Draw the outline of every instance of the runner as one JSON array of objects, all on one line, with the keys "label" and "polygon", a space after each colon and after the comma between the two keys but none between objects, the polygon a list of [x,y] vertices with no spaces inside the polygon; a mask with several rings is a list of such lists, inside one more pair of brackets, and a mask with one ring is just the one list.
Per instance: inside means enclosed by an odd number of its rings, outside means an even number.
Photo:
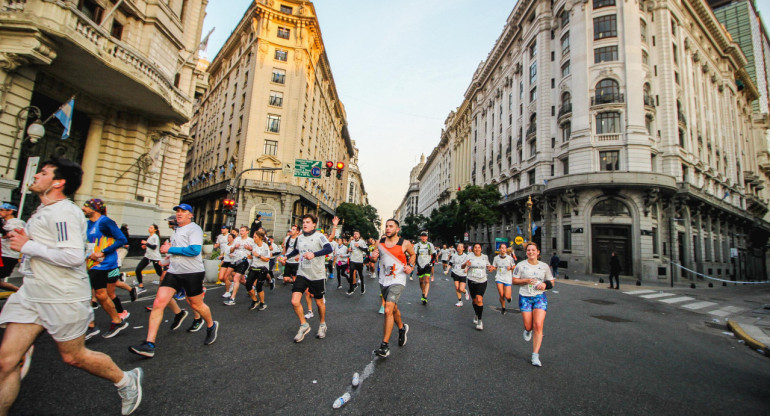
[{"label": "runner", "polygon": [[420,233],[420,241],[414,246],[414,250],[417,256],[417,274],[422,292],[421,301],[423,305],[427,305],[428,299],[428,294],[430,286],[430,282],[433,277],[432,271],[432,267],[436,252],[435,248],[432,243],[428,243],[428,233],[424,231]]},{"label": "runner", "polygon": [[193,208],[187,204],[179,204],[173,208],[176,212],[177,227],[171,237],[171,241],[166,241],[160,248],[161,254],[171,254],[168,270],[157,292],[149,320],[147,338],[142,344],[129,347],[130,352],[149,358],[154,357],[156,347],[155,343],[158,330],[163,319],[164,310],[174,294],[184,287],[187,301],[206,323],[207,333],[203,345],[210,345],[216,341],[219,327],[219,323],[213,320],[210,309],[204,302],[203,280],[205,273],[201,253],[203,238],[203,230],[193,222]]},{"label": "runner", "polygon": [[293,342],[301,342],[307,333],[311,331],[310,325],[306,322],[301,303],[302,295],[306,290],[313,296],[319,313],[320,323],[316,337],[322,339],[326,337],[327,327],[325,319],[326,310],[324,301],[325,287],[324,256],[333,252],[332,246],[324,235],[316,230],[317,218],[311,214],[306,214],[302,217],[302,234],[298,236],[297,241],[291,252],[280,259],[283,265],[286,261],[286,257],[300,256],[300,264],[298,270],[298,275],[292,287],[291,303],[300,322],[300,327]]},{"label": "runner", "polygon": [[[223,254],[222,247],[228,243],[228,236],[230,235],[229,231],[229,227],[225,225],[221,225],[221,234],[217,236],[215,241],[214,248],[215,250],[219,249],[221,254],[222,252]],[[222,269],[220,266],[220,272],[216,284],[221,285],[226,285],[226,281],[222,280],[223,275],[222,273]]]},{"label": "runner", "polygon": [[6,281],[12,273],[19,260],[20,252],[13,250],[10,246],[10,232],[16,229],[24,229],[26,225],[25,222],[15,217],[15,213],[19,210],[16,206],[9,203],[3,203],[0,207],[0,216],[3,222],[2,235],[2,268],[0,268],[0,288],[14,292],[18,291],[18,287]]},{"label": "runner", "polygon": [[[294,257],[288,258],[284,267],[283,278],[284,284],[293,283],[296,277],[299,259],[299,255]],[[297,225],[292,225],[288,234],[283,243],[283,249],[281,255],[285,256],[290,251],[294,248],[299,231]],[[312,308],[310,312],[312,314]]]},{"label": "runner", "polygon": [[333,252],[325,257],[326,267],[330,274],[328,279],[334,279],[335,274],[338,282],[337,290],[338,289],[342,288],[341,279],[342,275],[338,272],[335,273],[336,265],[336,257],[340,244],[341,238],[334,238],[334,234],[330,234],[326,236],[332,246]]},{"label": "runner", "polygon": [[[269,244],[265,241],[266,237],[263,229],[259,229],[253,235],[254,247],[252,251],[252,259],[248,277],[245,283],[249,296],[252,301],[249,310],[257,309],[261,311],[268,308],[264,301],[264,294],[263,285],[268,279],[268,267],[270,260],[270,249]],[[256,295],[255,292],[255,281],[256,283]]]},{"label": "runner", "polygon": [[[39,196],[41,204],[33,214],[25,228],[16,229],[10,233],[10,248],[23,254],[20,270],[23,276],[23,284],[19,291],[9,297],[0,315],[0,324],[6,328],[0,349],[0,414],[7,415],[20,390],[20,367],[9,363],[20,363],[39,335],[45,330],[51,335],[64,362],[114,383],[121,398],[123,416],[134,412],[141,402],[143,373],[141,367],[124,373],[108,355],[87,349],[85,345],[85,334],[94,314],[89,304],[91,293],[84,257],[87,225],[82,213],[68,197],[74,194],[80,186],[83,172],[77,164],[65,159],[53,159],[43,162],[29,190]],[[55,388],[46,392],[49,400]],[[91,392],[99,396],[98,390]]]},{"label": "runner", "polygon": [[465,265],[467,269],[468,288],[472,302],[475,315],[473,322],[479,331],[483,330],[483,324],[482,320],[483,310],[483,299],[487,286],[487,271],[491,271],[491,265],[486,254],[482,254],[481,244],[477,243],[473,245],[473,252],[469,254]]},{"label": "runner", "polygon": [[373,259],[380,259],[379,281],[382,297],[385,302],[385,312],[383,340],[379,348],[373,352],[381,357],[388,357],[390,353],[389,344],[394,324],[398,327],[398,347],[404,346],[407,341],[408,325],[403,323],[400,311],[397,304],[406,284],[406,277],[414,268],[416,257],[411,243],[398,235],[400,229],[398,221],[394,219],[388,219],[385,225],[385,237],[379,241],[378,249],[373,252]]},{"label": "runner", "polygon": [[230,291],[232,283],[231,277],[233,273],[233,257],[230,249],[235,241],[235,237],[228,232],[226,236],[226,241],[219,246],[221,255],[219,257],[222,261],[219,272],[218,278],[225,286],[226,291],[223,295],[224,298],[229,299],[231,295]]},{"label": "runner", "polygon": [[376,240],[373,238],[369,238],[367,241],[368,247],[368,251],[369,255],[367,258],[368,261],[366,263],[369,270],[371,279],[376,279],[376,261],[370,259],[371,254],[376,248]]},{"label": "runner", "polygon": [[524,330],[523,336],[525,341],[530,341],[533,337],[534,330],[533,351],[531,361],[532,365],[540,367],[539,351],[542,343],[543,335],[543,327],[547,309],[547,299],[545,291],[553,288],[555,281],[547,264],[538,260],[540,252],[536,244],[532,242],[524,244],[527,259],[517,264],[513,271],[512,283],[521,286],[519,292],[519,306],[523,320]]},{"label": "runner", "polygon": [[448,263],[451,252],[447,247],[445,243],[440,251],[440,256],[443,268],[443,272],[446,276],[447,270],[448,272],[449,267]]},{"label": "runner", "polygon": [[282,254],[282,248],[275,244],[273,237],[268,237],[267,241],[269,245],[270,254],[269,258],[268,275],[268,279],[270,287],[270,290],[274,290],[275,286],[275,280],[274,273],[276,264],[276,260],[278,256]]},{"label": "runner", "polygon": [[337,240],[337,247],[334,256],[334,261],[336,273],[338,280],[342,277],[346,279],[349,285],[349,288],[346,293],[349,297],[355,290],[356,286],[350,273],[349,268],[349,246],[348,248],[349,241],[347,236],[343,236]]},{"label": "runner", "polygon": [[361,294],[365,294],[365,282],[363,276],[363,267],[365,259],[365,253],[368,258],[368,246],[365,240],[361,239],[360,233],[358,230],[354,230],[352,239],[351,239],[349,247],[350,261],[350,272],[352,279],[353,285],[361,284]]},{"label": "runner", "polygon": [[506,302],[511,302],[512,271],[515,266],[515,261],[508,253],[507,247],[505,244],[501,244],[499,248],[499,253],[493,260],[492,267],[492,271],[496,271],[495,280],[499,295],[499,301],[501,305],[501,314],[506,315]]},{"label": "runner", "polygon": [[142,270],[151,262],[156,273],[159,277],[162,275],[162,268],[159,263],[162,258],[159,250],[160,244],[160,239],[157,234],[158,232],[158,227],[155,223],[148,227],[149,236],[147,240],[142,240],[141,245],[145,250],[145,255],[136,267],[135,272],[137,283],[137,295],[146,292],[143,283]]},{"label": "runner", "polygon": [[458,300],[455,306],[459,307],[463,306],[462,295],[465,294],[468,300],[468,294],[466,290],[467,272],[465,265],[468,259],[468,254],[464,252],[464,244],[459,242],[455,253],[451,255],[449,262],[452,266],[451,272],[451,276],[454,282],[456,294]]},{"label": "runner", "polygon": [[[122,247],[127,241],[124,235],[113,220],[106,216],[106,207],[102,199],[89,199],[83,204],[82,211],[88,219],[87,226],[87,234],[88,248],[86,262],[90,282],[96,298],[104,310],[111,318],[111,327],[102,337],[111,338],[130,325],[126,320],[130,314],[124,310],[119,298],[114,293],[116,283],[121,275],[117,263],[117,248]],[[101,332],[91,321],[86,336],[86,341]]]},{"label": "runner", "polygon": [[234,271],[233,278],[232,292],[228,298],[224,301],[224,305],[231,306],[236,304],[235,299],[240,284],[245,284],[246,278],[245,276],[249,268],[249,257],[254,247],[254,240],[248,236],[249,228],[243,225],[239,230],[239,237],[235,239],[230,249],[233,260],[232,266]]}]

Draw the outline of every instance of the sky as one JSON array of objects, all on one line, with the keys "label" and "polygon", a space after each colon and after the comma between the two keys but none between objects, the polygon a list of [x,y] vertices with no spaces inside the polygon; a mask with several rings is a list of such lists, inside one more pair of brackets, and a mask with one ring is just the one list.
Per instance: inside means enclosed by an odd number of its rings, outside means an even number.
[{"label": "sky", "polygon": [[[446,117],[462,103],[464,94],[477,67],[492,48],[516,2],[507,0],[315,0],[314,4],[338,93],[347,113],[349,131],[359,150],[359,165],[369,200],[383,219],[390,218],[408,189],[409,171],[418,163],[421,153],[427,157],[439,141]],[[215,26],[204,56],[212,60],[253,0],[209,0],[203,35]]]},{"label": "sky", "polygon": [[[369,200],[383,219],[390,218],[408,189],[409,172],[418,163],[421,154],[428,156],[438,142],[446,117],[461,104],[466,90],[478,65],[487,58],[517,0],[315,0],[314,4],[338,93],[346,109],[349,131],[359,150],[359,165]],[[215,27],[204,56],[212,60],[253,0],[209,0],[203,34]],[[756,4],[763,17],[770,18],[770,0],[757,0]]]}]

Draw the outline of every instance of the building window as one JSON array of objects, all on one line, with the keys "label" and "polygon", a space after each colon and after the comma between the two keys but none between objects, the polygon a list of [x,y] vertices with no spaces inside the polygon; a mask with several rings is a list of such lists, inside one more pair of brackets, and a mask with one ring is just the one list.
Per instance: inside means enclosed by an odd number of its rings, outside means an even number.
[{"label": "building window", "polygon": [[270,91],[269,105],[279,107],[282,107],[283,93],[274,91]]},{"label": "building window", "polygon": [[530,58],[531,59],[536,59],[537,51],[537,45],[536,41],[529,46]]},{"label": "building window", "polygon": [[641,39],[643,43],[647,43],[647,25],[645,21],[644,20],[640,20],[640,27]]},{"label": "building window", "polygon": [[568,175],[569,173],[569,158],[567,157],[563,159],[561,159],[562,167],[562,171],[563,175]]},{"label": "building window", "polygon": [[537,87],[533,87],[530,91],[530,95],[529,98],[530,102],[534,102],[537,98]]},{"label": "building window", "polygon": [[274,181],[274,177],[275,171],[262,171],[262,181],[267,182],[272,182]]},{"label": "building window", "polygon": [[537,79],[537,62],[533,62],[530,67],[529,70],[529,81],[530,85],[535,83]]},{"label": "building window", "polygon": [[596,115],[596,134],[603,134],[620,133],[620,112],[601,112]]},{"label": "building window", "polygon": [[278,142],[273,140],[265,140],[264,149],[263,153],[266,155],[273,155],[273,156],[277,155],[277,150]]},{"label": "building window", "polygon": [[286,62],[288,57],[288,51],[280,49],[276,49],[274,59],[281,61]]},{"label": "building window", "polygon": [[594,58],[596,64],[603,62],[616,61],[618,60],[618,48],[617,44],[612,46],[602,47],[594,49]]},{"label": "building window", "polygon": [[104,9],[100,6],[93,0],[81,0],[78,6],[78,10],[79,10],[89,19],[98,24],[101,24],[103,16]]},{"label": "building window", "polygon": [[290,37],[290,29],[283,27],[278,27],[277,34],[278,37],[284,39],[289,39]]},{"label": "building window", "polygon": [[571,134],[571,122],[565,122],[561,127],[562,137],[562,141],[565,142],[569,141]]},{"label": "building window", "polygon": [[[572,246],[571,235],[571,225],[564,225],[563,228],[563,251],[571,251]],[[567,209],[569,209],[568,206]]]},{"label": "building window", "polygon": [[565,77],[570,74],[570,62],[568,59],[561,67],[561,76],[564,77]]},{"label": "building window", "polygon": [[615,171],[619,170],[619,151],[599,151],[600,163],[600,171]]},{"label": "building window", "polygon": [[533,140],[528,141],[529,155],[530,157],[534,157],[536,155],[537,151],[536,143],[536,139],[531,139]]},{"label": "building window", "polygon": [[293,11],[292,7],[281,5],[280,8],[280,12],[283,13],[288,14],[292,14],[293,12]]},{"label": "building window", "polygon": [[615,4],[615,0],[593,0],[593,9],[597,9],[605,7],[614,6]]},{"label": "building window", "polygon": [[570,19],[568,11],[563,11],[560,16],[561,20],[561,26],[562,28],[566,27],[569,23],[569,19]]},{"label": "building window", "polygon": [[618,82],[612,79],[606,78],[597,83],[596,87],[594,100],[596,105],[610,103],[622,102],[622,98],[621,96]]},{"label": "building window", "polygon": [[535,173],[535,169],[533,169],[528,172],[528,183],[530,186],[535,185],[536,176]]},{"label": "building window", "polygon": [[680,128],[678,131],[679,145],[680,147],[685,148],[686,135],[684,130]]},{"label": "building window", "polygon": [[646,51],[642,50],[642,63],[646,65],[649,65],[649,55]]},{"label": "building window", "polygon": [[111,30],[111,36],[116,39],[120,40],[122,39],[123,29],[123,25],[122,25],[116,21],[113,21],[112,27]]},{"label": "building window", "polygon": [[281,69],[274,68],[272,72],[272,80],[270,80],[274,83],[281,84],[285,84],[285,80],[286,72],[285,70]]},{"label": "building window", "polygon": [[562,55],[565,55],[569,53],[570,49],[569,32],[568,32],[564,35],[563,35],[561,39]]},{"label": "building window", "polygon": [[647,114],[645,117],[645,127],[649,135],[652,136],[653,128],[653,118],[651,114]]},{"label": "building window", "polygon": [[657,256],[659,254],[658,245],[658,232],[657,227],[652,227],[652,233],[651,231],[652,237],[652,249],[653,255]]},{"label": "building window", "polygon": [[268,115],[267,120],[267,127],[266,131],[275,133],[279,133],[280,129],[280,116],[276,115]]},{"label": "building window", "polygon": [[672,44],[672,49],[673,59],[674,63],[678,65],[678,48],[676,44]]},{"label": "building window", "polygon": [[610,37],[617,37],[617,18],[615,14],[610,15],[601,16],[593,19],[594,27],[594,40],[604,39]]}]

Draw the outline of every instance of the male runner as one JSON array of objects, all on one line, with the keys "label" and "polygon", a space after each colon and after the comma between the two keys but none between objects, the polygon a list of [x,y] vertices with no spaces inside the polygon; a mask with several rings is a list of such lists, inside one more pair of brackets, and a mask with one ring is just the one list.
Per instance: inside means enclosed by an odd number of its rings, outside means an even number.
[{"label": "male runner", "polygon": [[[299,256],[295,256],[287,259],[284,269],[283,276],[284,284],[293,283],[296,277],[299,261]],[[285,256],[289,252],[294,248],[299,232],[297,225],[292,225],[288,234],[283,243],[283,249],[281,254]]]},{"label": "male runner", "polygon": [[421,301],[423,305],[427,305],[427,300],[431,279],[433,278],[432,273],[432,266],[436,252],[435,247],[427,241],[428,237],[428,233],[424,231],[420,233],[420,241],[414,245],[414,250],[417,256],[417,273],[422,293]]},{"label": "male runner", "polygon": [[360,283],[361,287],[361,294],[365,294],[365,282],[363,276],[364,255],[368,253],[368,246],[365,240],[361,239],[360,232],[355,229],[350,245],[350,269],[353,285]]},{"label": "male runner", "polygon": [[161,254],[170,254],[170,262],[168,270],[157,292],[149,320],[147,338],[142,344],[129,347],[130,352],[149,358],[154,357],[156,347],[155,343],[158,330],[163,319],[163,312],[173,295],[181,289],[185,289],[187,301],[194,310],[198,312],[207,325],[207,332],[204,345],[209,345],[215,342],[220,323],[213,320],[210,309],[204,302],[203,280],[205,273],[201,253],[203,238],[203,230],[193,222],[193,208],[187,204],[179,204],[173,208],[176,212],[177,227],[171,237],[171,241],[166,241],[160,248]]},{"label": "male runner", "polygon": [[[24,229],[20,228],[10,232],[10,248],[23,254],[20,270],[24,277],[20,290],[9,297],[0,315],[0,324],[6,327],[0,349],[0,415],[7,415],[20,390],[20,373],[18,364],[43,330],[52,335],[63,362],[115,383],[122,401],[122,415],[130,415],[141,404],[143,371],[140,367],[125,373],[105,354],[85,348],[85,334],[94,314],[90,305],[91,291],[84,259],[87,224],[82,212],[68,197],[76,192],[82,181],[82,170],[77,164],[65,159],[54,159],[43,162],[29,190],[39,196],[41,203]],[[44,394],[50,399],[57,389],[49,385]],[[66,406],[66,400],[62,400],[62,406]],[[55,383],[56,377],[48,381]],[[64,407],[60,411],[67,413]]]},{"label": "male runner", "polygon": [[311,214],[306,214],[302,217],[302,234],[298,236],[297,241],[291,252],[280,259],[284,265],[287,257],[293,257],[299,254],[300,258],[297,277],[293,285],[291,303],[301,324],[297,334],[294,338],[294,342],[301,342],[311,329],[304,316],[301,301],[303,293],[307,290],[314,298],[319,313],[320,323],[316,337],[322,339],[326,337],[327,327],[325,320],[326,309],[324,300],[325,284],[324,256],[332,252],[332,247],[327,238],[320,232],[316,230],[317,218]]},{"label": "male runner", "polygon": [[[248,277],[245,283],[249,296],[252,301],[249,310],[257,309],[261,311],[268,308],[264,301],[264,292],[263,288],[264,284],[268,279],[268,267],[270,259],[270,248],[265,235],[264,229],[258,229],[253,235],[254,244],[252,252],[252,258]],[[255,291],[255,282],[256,284],[256,294]]]},{"label": "male runner", "polygon": [[447,247],[445,243],[439,253],[441,261],[443,266],[443,273],[446,274],[449,268],[449,264],[448,263],[451,252]]},{"label": "male runner", "polygon": [[232,289],[231,295],[223,303],[228,306],[236,305],[235,299],[240,284],[245,283],[245,279],[249,266],[249,257],[254,246],[254,240],[248,234],[249,228],[243,225],[239,230],[239,236],[234,241],[230,249],[233,260],[232,264],[234,271]]},{"label": "male runner", "polygon": [[[390,218],[386,222],[385,231],[385,237],[380,240],[377,248],[372,255],[374,260],[380,259],[379,280],[382,296],[385,302],[384,334],[382,343],[375,352],[378,356],[385,357],[390,355],[389,342],[394,324],[398,326],[398,347],[404,346],[407,341],[408,325],[402,322],[401,315],[397,305],[406,283],[406,277],[414,268],[416,256],[411,243],[398,235],[400,229],[398,221]],[[409,259],[407,264],[407,254]]]},{"label": "male runner", "polygon": [[271,290],[274,290],[275,286],[275,278],[274,274],[277,257],[281,254],[282,248],[275,244],[274,238],[268,236],[266,241],[268,245],[270,252],[268,270],[268,278]]},{"label": "male runner", "polygon": [[20,252],[13,250],[10,246],[10,232],[16,229],[24,229],[26,225],[25,222],[15,217],[15,213],[19,210],[16,206],[9,203],[3,203],[0,207],[0,216],[3,220],[2,241],[2,268],[0,268],[0,288],[14,292],[18,291],[18,287],[6,281],[6,280],[12,273],[19,260]]}]

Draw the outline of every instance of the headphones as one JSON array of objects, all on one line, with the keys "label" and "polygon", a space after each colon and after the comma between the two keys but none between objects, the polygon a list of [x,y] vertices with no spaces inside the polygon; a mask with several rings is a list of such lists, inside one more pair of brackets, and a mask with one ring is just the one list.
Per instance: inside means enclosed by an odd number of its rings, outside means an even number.
[{"label": "headphones", "polygon": [[64,184],[64,183],[60,181],[54,185],[54,187],[59,188],[61,188]]}]

